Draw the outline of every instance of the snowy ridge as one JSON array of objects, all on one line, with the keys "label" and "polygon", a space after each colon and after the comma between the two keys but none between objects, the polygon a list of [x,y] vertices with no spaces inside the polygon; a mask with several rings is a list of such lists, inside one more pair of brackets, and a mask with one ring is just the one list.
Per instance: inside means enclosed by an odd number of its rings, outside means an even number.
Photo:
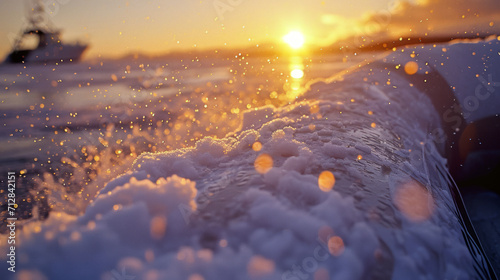
[{"label": "snowy ridge", "polygon": [[[403,73],[391,73],[389,83],[386,70],[368,65],[330,81],[314,83],[295,103],[279,108],[265,107],[245,112],[240,129],[222,139],[204,138],[193,147],[165,153],[146,153],[136,160],[131,171],[109,182],[81,217],[52,212],[48,220],[26,224],[20,234],[19,265],[29,279],[83,279],[117,279],[115,275],[122,273],[143,279],[369,279],[481,279],[483,271],[477,260],[483,256],[471,254],[446,175],[446,160],[438,154],[444,150],[444,143],[435,143],[428,132],[441,127],[441,117],[434,108],[431,99],[409,83]],[[324,170],[336,176],[333,189],[324,191],[318,185],[318,179]],[[260,149],[253,147],[256,142],[262,145]]]}]

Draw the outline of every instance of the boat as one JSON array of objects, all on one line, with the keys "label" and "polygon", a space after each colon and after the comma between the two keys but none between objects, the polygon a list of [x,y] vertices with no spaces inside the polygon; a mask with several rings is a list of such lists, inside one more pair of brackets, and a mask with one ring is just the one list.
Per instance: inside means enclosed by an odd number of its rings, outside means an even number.
[{"label": "boat", "polygon": [[71,44],[61,42],[61,30],[54,28],[48,18],[43,5],[41,1],[36,1],[30,11],[28,18],[28,26],[22,29],[21,33],[15,40],[12,50],[5,59],[4,63],[12,64],[19,63],[32,63],[39,64],[75,62],[80,60],[82,55],[88,47],[88,44],[79,42]]}]

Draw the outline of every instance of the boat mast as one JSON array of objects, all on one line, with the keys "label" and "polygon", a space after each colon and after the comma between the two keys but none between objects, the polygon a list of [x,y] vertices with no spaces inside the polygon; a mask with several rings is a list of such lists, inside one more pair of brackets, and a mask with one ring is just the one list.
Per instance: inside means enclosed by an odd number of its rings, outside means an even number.
[{"label": "boat mast", "polygon": [[53,31],[52,24],[48,17],[50,15],[46,11],[43,2],[40,0],[34,0],[28,1],[28,12],[27,19],[29,24],[28,29],[34,30],[38,30]]},{"label": "boat mast", "polygon": [[44,6],[41,0],[28,0],[24,2],[24,6],[25,16],[23,20],[23,27],[22,27],[19,35],[14,42],[13,46],[13,50],[18,50],[22,41],[24,34],[30,31],[43,30],[50,30],[49,26],[50,24],[46,14]]}]

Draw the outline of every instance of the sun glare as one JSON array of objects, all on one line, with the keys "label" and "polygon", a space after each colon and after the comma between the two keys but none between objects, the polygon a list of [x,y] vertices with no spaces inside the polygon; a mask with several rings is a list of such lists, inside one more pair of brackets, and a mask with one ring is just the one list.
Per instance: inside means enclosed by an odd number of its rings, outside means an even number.
[{"label": "sun glare", "polygon": [[301,32],[297,31],[291,31],[283,37],[284,42],[288,44],[291,48],[296,49],[298,49],[302,47],[305,41],[304,35]]},{"label": "sun glare", "polygon": [[293,69],[290,74],[292,78],[297,79],[299,79],[303,78],[304,74],[303,70],[299,69]]}]

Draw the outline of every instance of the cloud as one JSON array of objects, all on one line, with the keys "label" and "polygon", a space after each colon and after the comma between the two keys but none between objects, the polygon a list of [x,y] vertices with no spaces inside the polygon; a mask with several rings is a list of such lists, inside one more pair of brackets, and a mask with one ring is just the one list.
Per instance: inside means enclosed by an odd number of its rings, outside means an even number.
[{"label": "cloud", "polygon": [[365,19],[364,24],[376,23],[380,23],[380,16],[385,15],[390,16],[389,21],[384,28],[387,33],[393,36],[424,35],[453,35],[458,34],[463,35],[480,34],[478,35],[493,34],[500,30],[500,1],[494,0],[480,0],[476,1],[456,0],[423,0],[416,3],[403,1],[396,4],[389,14],[383,12],[373,14]]},{"label": "cloud", "polygon": [[488,35],[500,33],[500,0],[479,0],[475,1],[459,0],[421,0],[416,2],[401,1],[389,3],[385,9],[368,13],[357,19],[343,17],[339,15],[326,14],[321,17],[321,22],[332,30],[328,40],[335,41],[356,38],[355,46],[370,40],[380,41],[389,38],[395,38],[409,36],[453,36]]}]

